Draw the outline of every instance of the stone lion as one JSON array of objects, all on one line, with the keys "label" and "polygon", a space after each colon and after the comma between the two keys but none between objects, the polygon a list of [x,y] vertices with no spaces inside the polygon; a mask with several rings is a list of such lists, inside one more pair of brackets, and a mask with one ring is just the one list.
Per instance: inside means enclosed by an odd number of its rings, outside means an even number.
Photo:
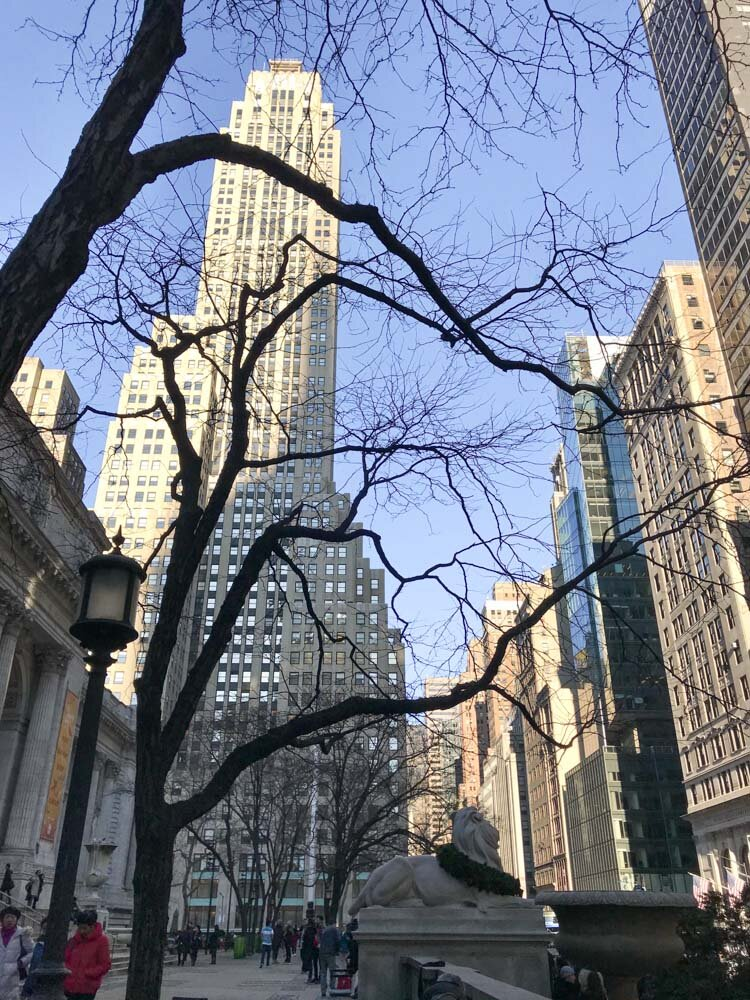
[{"label": "stone lion", "polygon": [[[422,904],[428,906],[462,905],[476,907],[483,911],[490,907],[507,905],[514,898],[481,891],[465,884],[443,870],[434,855],[394,858],[375,869],[362,890],[353,902],[349,912],[353,917],[363,908],[371,906],[410,906]],[[456,848],[473,860],[502,872],[498,849],[498,833],[476,808],[467,807],[457,811],[453,816],[452,843]]]}]

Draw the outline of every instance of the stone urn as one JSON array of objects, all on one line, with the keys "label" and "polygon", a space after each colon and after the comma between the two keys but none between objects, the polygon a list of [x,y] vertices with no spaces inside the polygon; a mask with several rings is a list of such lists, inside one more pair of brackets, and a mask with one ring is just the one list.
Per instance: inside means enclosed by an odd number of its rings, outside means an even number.
[{"label": "stone urn", "polygon": [[679,893],[624,891],[543,891],[536,896],[535,904],[550,907],[556,914],[560,929],[554,943],[560,954],[578,966],[598,970],[604,978],[609,1000],[637,1000],[637,982],[644,975],[658,973],[678,963],[683,956],[684,945],[677,932],[678,924],[696,905],[692,895]]}]

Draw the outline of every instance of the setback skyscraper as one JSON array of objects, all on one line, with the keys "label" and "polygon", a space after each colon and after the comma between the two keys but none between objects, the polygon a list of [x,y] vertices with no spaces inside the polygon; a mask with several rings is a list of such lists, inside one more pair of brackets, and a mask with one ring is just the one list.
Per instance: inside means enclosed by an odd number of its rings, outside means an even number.
[{"label": "setback skyscraper", "polygon": [[[388,626],[383,570],[371,569],[360,540],[338,545],[306,540],[288,550],[300,574],[280,560],[270,563],[247,599],[202,703],[202,718],[219,731],[225,722],[264,725],[309,702],[319,684],[323,704],[354,692],[395,692],[403,687],[403,654],[397,633]],[[176,696],[188,665],[197,654],[249,547],[269,520],[302,505],[301,525],[328,528],[350,507],[350,497],[336,491],[331,455],[314,454],[333,446],[336,345],[336,295],[324,287],[290,318],[261,355],[246,403],[252,416],[247,458],[269,464],[243,471],[219,521],[196,578],[193,611],[183,624],[182,644],[173,657],[167,702]],[[247,321],[248,340],[322,270],[331,270],[338,247],[338,223],[307,199],[258,171],[218,161],[215,166],[195,311],[192,315],[170,317],[186,334],[211,326],[219,328],[202,353],[192,348],[179,358],[176,376],[187,402],[192,443],[210,470],[204,486],[209,496],[232,438],[231,413],[222,376],[235,350],[231,334],[221,329],[236,314],[240,287],[270,288],[286,256],[282,286],[256,302]],[[243,100],[233,102],[228,132],[236,139],[264,148],[339,193],[340,140],[332,106],[323,100],[320,78],[295,61],[279,61],[249,76]],[[178,508],[170,485],[177,467],[177,451],[161,421],[149,414],[111,423],[96,509],[109,528],[122,521],[136,559],[150,550]],[[117,667],[122,682],[111,686],[123,700],[130,700],[159,603],[163,567],[169,556],[168,544],[149,568],[142,622],[143,645]],[[149,408],[165,384],[149,349],[138,348],[121,392],[121,411],[134,414]],[[177,762],[188,774],[202,764],[189,739]],[[403,725],[396,723],[391,738],[394,770],[403,752]],[[323,904],[314,891],[313,854],[308,854],[305,900]],[[301,920],[302,892],[282,904],[290,919]],[[275,459],[290,451],[306,452],[309,457],[275,463]],[[157,338],[175,335],[167,323],[155,328]],[[329,634],[319,651],[317,619]],[[326,788],[321,786],[315,809],[325,809]],[[212,905],[197,894],[193,906]]]}]

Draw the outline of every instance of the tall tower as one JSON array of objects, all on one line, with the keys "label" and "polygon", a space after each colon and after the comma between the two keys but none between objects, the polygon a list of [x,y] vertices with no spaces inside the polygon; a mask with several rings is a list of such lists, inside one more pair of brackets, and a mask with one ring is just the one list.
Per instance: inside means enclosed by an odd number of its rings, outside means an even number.
[{"label": "tall tower", "polygon": [[[268,725],[309,704],[323,705],[352,694],[403,692],[403,650],[397,630],[389,629],[383,570],[371,568],[360,539],[343,545],[303,539],[287,551],[298,571],[279,560],[268,564],[247,599],[201,704],[201,725],[221,742],[221,733]],[[289,317],[260,356],[245,400],[250,418],[247,460],[261,464],[244,470],[237,480],[195,576],[194,593],[171,664],[165,701],[169,706],[214,623],[215,616],[251,544],[270,520],[299,507],[301,525],[323,529],[335,526],[350,508],[350,497],[336,490],[330,448],[334,441],[336,295],[331,287],[321,289]],[[246,329],[248,342],[318,275],[336,270],[338,223],[307,199],[258,171],[217,161],[214,171],[194,312],[155,326],[155,338],[213,330],[200,349],[190,347],[177,362],[176,379],[186,399],[192,444],[204,458],[206,495],[210,495],[232,439],[232,422],[225,377],[236,345],[228,326],[236,317],[242,287],[269,292],[251,296]],[[149,552],[179,508],[171,489],[178,456],[164,424],[149,411],[165,380],[149,350],[138,348],[120,395],[120,410],[128,418],[111,424],[96,509],[109,528],[122,522],[136,559]],[[263,148],[339,193],[340,140],[332,106],[323,101],[320,78],[295,61],[272,61],[268,71],[251,72],[242,101],[233,102],[228,131],[235,139]],[[113,668],[111,687],[125,701],[131,700],[153,622],[158,614],[164,564],[170,557],[168,543],[149,567],[141,625],[142,643]],[[322,905],[320,882],[313,869],[313,858],[325,868],[326,843],[316,833],[315,813],[326,815],[328,788],[322,783],[316,792],[307,869],[284,908],[287,920],[302,921],[301,903]],[[205,748],[190,738],[176,760],[178,773],[198,777],[206,762]],[[405,725],[395,722],[388,740],[394,772],[404,755]],[[203,924],[211,917],[198,891],[190,918]],[[288,452],[307,452],[310,457],[286,461]]]},{"label": "tall tower", "polygon": [[[580,889],[631,888],[636,882],[650,889],[686,890],[695,856],[689,827],[682,818],[687,808],[645,556],[624,554],[622,558],[595,572],[562,602],[570,644],[569,662],[581,691],[591,690],[591,716],[597,719],[581,740],[584,759],[565,774],[564,800],[566,808],[570,864],[573,886]],[[623,422],[607,420],[603,406],[593,394],[559,395],[559,411],[564,443],[554,467],[553,525],[562,582],[570,580],[623,534],[635,543],[640,520]],[[595,380],[612,392],[611,362],[626,341],[604,343],[597,337],[568,336],[560,359],[567,379]],[[608,822],[601,822],[602,804],[607,803]]]},{"label": "tall tower", "polygon": [[[629,409],[646,414],[628,423],[628,441],[639,503],[644,514],[661,511],[651,531],[656,537],[649,545],[648,569],[655,601],[688,802],[688,817],[695,838],[701,874],[721,886],[733,871],[750,872],[750,749],[746,744],[746,721],[750,695],[746,658],[750,644],[750,618],[746,596],[748,575],[747,540],[750,533],[750,502],[743,449],[735,445],[741,423],[736,407],[725,398],[730,394],[728,377],[699,264],[664,264],[617,367],[620,394]],[[669,413],[669,402],[677,384],[682,399],[702,408]],[[722,420],[705,419],[706,410],[720,404]],[[698,510],[693,510],[695,490],[705,494]]]},{"label": "tall tower", "polygon": [[718,323],[718,331],[736,390],[742,394],[745,427],[750,427],[750,281],[750,198],[750,140],[748,134],[748,111],[750,107],[750,68],[747,57],[750,23],[747,5],[719,0],[640,0],[646,31],[697,247]]}]

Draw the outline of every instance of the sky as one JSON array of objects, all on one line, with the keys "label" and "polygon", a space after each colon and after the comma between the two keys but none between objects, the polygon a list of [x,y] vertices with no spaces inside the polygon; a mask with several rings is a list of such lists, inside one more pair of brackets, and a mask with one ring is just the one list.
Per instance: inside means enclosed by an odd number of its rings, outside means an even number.
[{"label": "sky", "polygon": [[[487,147],[479,133],[464,122],[453,125],[456,139],[471,146],[470,161],[456,166],[436,196],[422,206],[415,229],[424,241],[451,238],[466,256],[480,262],[501,233],[523,230],[542,208],[538,189],[557,190],[587,218],[606,215],[620,225],[629,219],[638,230],[651,211],[664,216],[676,213],[664,232],[646,234],[625,250],[625,265],[642,275],[643,292],[664,259],[690,259],[695,255],[657,92],[646,79],[636,83],[630,108],[617,123],[614,80],[603,73],[596,86],[584,81],[578,90],[586,111],[580,135],[570,128],[553,137],[542,127],[535,136],[511,130],[501,134],[502,151]],[[70,77],[60,85],[69,53],[68,45],[33,26],[30,20],[61,30],[77,24],[81,5],[70,0],[4,0],[0,14],[0,134],[4,137],[0,168],[0,221],[29,217],[47,196],[91,110],[92,92],[84,76]],[[342,123],[344,196],[375,199],[393,217],[414,199],[421,175],[435,172],[434,126],[438,119],[434,96],[420,85],[427,50],[417,36],[399,50],[389,71],[379,68],[370,92],[378,128],[375,138],[363,118],[349,115]],[[547,514],[551,486],[547,470],[554,454],[553,395],[529,379],[485,371],[477,374],[471,406],[508,420],[538,412],[541,431],[527,470],[514,470],[498,488],[519,522],[548,541]],[[231,100],[242,95],[246,73],[265,66],[219,42],[217,53],[207,32],[195,32],[180,67],[200,90],[200,114],[194,123],[176,84],[157,119],[150,120],[141,138],[145,141],[226,124]],[[427,500],[393,518],[373,511],[373,518],[385,517],[390,545],[408,569],[451,549],[456,513]],[[35,349],[50,366],[68,365],[83,401],[111,399],[127,359],[115,360],[111,370],[99,371],[75,342],[49,331]],[[415,621],[418,634],[437,634],[448,613],[448,602],[435,590],[416,589],[400,604],[405,616]],[[346,316],[339,329],[339,373],[342,380],[357,368],[374,316],[366,311]],[[91,487],[98,470],[105,420],[90,420],[76,439],[89,471],[87,501],[93,502]],[[581,329],[582,319],[559,312],[548,316],[542,342],[551,355],[567,329]],[[447,349],[421,336],[404,353],[430,348],[426,369],[437,379],[451,362]],[[611,304],[611,332],[624,333],[641,305],[636,298]],[[89,44],[94,44],[113,4],[102,0],[95,7]],[[354,38],[355,62],[367,65],[367,25]],[[478,604],[492,581],[478,570],[469,583]],[[190,191],[209,189],[210,167],[190,174]],[[512,114],[513,85],[507,91],[497,79],[497,94],[506,113]],[[337,110],[345,107],[349,96],[345,80],[333,86]],[[528,556],[541,569],[550,556],[539,547]],[[378,175],[367,164],[372,141],[378,157]],[[293,37],[277,56],[296,57]],[[563,88],[558,99],[564,116],[570,103]],[[458,71],[457,83],[470,88],[472,82]],[[450,629],[446,649],[456,636]]]}]

